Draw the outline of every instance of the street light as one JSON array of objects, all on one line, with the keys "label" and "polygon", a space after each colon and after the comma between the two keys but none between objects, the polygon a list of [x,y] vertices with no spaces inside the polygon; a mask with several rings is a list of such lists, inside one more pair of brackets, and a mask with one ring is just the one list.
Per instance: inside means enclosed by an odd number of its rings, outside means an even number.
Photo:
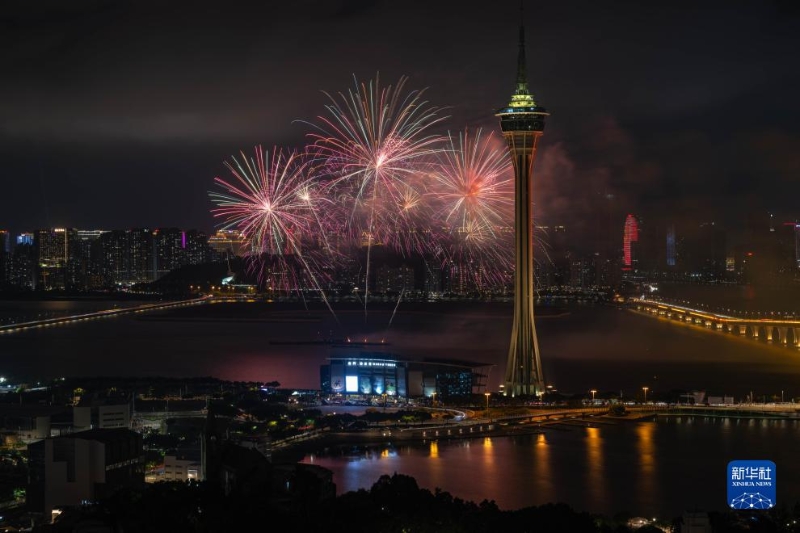
[{"label": "street light", "polygon": [[592,403],[594,403],[595,399],[595,395],[597,391],[594,389],[590,390],[590,391],[592,395]]},{"label": "street light", "polygon": [[432,394],[432,406],[436,407],[435,406],[435,399],[436,393],[435,390]]},{"label": "street light", "polygon": [[489,405],[489,401],[491,394],[488,392],[484,393],[484,394],[486,398],[486,407],[487,415],[488,417]]},{"label": "street light", "polygon": [[643,387],[644,395],[644,401],[645,405],[647,402],[646,398],[647,394],[647,391],[650,389],[647,387]]}]

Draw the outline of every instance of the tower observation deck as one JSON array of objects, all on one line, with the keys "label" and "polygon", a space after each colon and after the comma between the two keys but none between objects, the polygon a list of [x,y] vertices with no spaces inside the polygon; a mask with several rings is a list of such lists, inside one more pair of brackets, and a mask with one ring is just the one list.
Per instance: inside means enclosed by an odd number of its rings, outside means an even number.
[{"label": "tower observation deck", "polygon": [[534,303],[535,299],[533,241],[533,167],[538,143],[544,131],[547,113],[545,108],[537,104],[528,88],[526,70],[524,28],[520,21],[518,63],[516,88],[508,105],[498,110],[496,114],[500,119],[501,130],[507,143],[515,174],[515,253],[514,316],[505,377],[505,395],[510,396],[526,396],[541,395],[545,389],[537,336],[534,321]]}]

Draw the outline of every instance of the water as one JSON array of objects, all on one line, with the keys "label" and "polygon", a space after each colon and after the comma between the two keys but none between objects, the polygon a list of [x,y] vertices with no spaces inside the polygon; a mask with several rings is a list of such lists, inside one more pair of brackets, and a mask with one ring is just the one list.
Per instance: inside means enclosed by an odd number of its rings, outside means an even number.
[{"label": "water", "polygon": [[548,429],[539,435],[430,441],[422,445],[377,448],[366,450],[309,455],[303,460],[332,470],[338,494],[372,486],[381,475],[404,474],[415,478],[420,487],[433,491],[437,487],[467,501],[494,500],[501,509],[515,509],[552,502],[566,502],[575,509],[613,516],[620,511],[640,516],[670,519],[689,509],[724,510],[726,503],[726,467],[729,461],[744,459],[768,459],[776,462],[778,503],[792,504],[800,499],[800,463],[795,458],[795,450],[800,434],[800,421],[772,420],[745,420],[685,417],[660,417],[655,421],[606,424],[562,430]]},{"label": "water", "polygon": [[[212,376],[227,380],[278,381],[285,387],[319,389],[319,366],[326,363],[332,351],[328,345],[299,343],[347,336],[355,340],[386,341],[385,349],[407,358],[440,357],[494,364],[489,374],[489,388],[495,390],[502,384],[510,332],[512,307],[510,303],[469,303],[401,304],[389,328],[394,303],[371,307],[368,322],[359,306],[337,309],[337,319],[322,305],[306,310],[302,306],[285,304],[214,304],[158,313],[137,314],[0,336],[0,352],[4,375],[38,379],[65,376],[146,376],[193,377]],[[537,326],[546,381],[564,393],[585,393],[592,389],[635,396],[647,385],[650,399],[672,390],[705,390],[711,395],[732,395],[739,400],[752,392],[755,397],[800,397],[800,353],[795,349],[711,332],[673,322],[646,317],[612,307],[576,306],[548,314],[538,313]]]}]

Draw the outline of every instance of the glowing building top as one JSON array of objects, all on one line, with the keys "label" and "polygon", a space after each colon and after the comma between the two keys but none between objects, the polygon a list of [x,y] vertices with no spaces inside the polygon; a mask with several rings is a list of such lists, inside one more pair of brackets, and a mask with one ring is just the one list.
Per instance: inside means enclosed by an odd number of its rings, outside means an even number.
[{"label": "glowing building top", "polygon": [[519,35],[519,44],[516,88],[507,106],[498,110],[495,115],[501,117],[501,131],[543,131],[545,124],[544,117],[548,115],[545,108],[537,104],[528,87],[526,71],[524,28],[520,22]]}]

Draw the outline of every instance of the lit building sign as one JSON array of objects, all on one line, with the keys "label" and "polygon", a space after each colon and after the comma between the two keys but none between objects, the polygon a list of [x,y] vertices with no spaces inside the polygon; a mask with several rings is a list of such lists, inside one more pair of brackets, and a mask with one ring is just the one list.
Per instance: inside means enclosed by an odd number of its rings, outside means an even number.
[{"label": "lit building sign", "polygon": [[348,361],[346,366],[372,367],[387,367],[392,368],[396,367],[396,363],[392,362],[383,361],[363,360],[358,360],[356,361]]}]

